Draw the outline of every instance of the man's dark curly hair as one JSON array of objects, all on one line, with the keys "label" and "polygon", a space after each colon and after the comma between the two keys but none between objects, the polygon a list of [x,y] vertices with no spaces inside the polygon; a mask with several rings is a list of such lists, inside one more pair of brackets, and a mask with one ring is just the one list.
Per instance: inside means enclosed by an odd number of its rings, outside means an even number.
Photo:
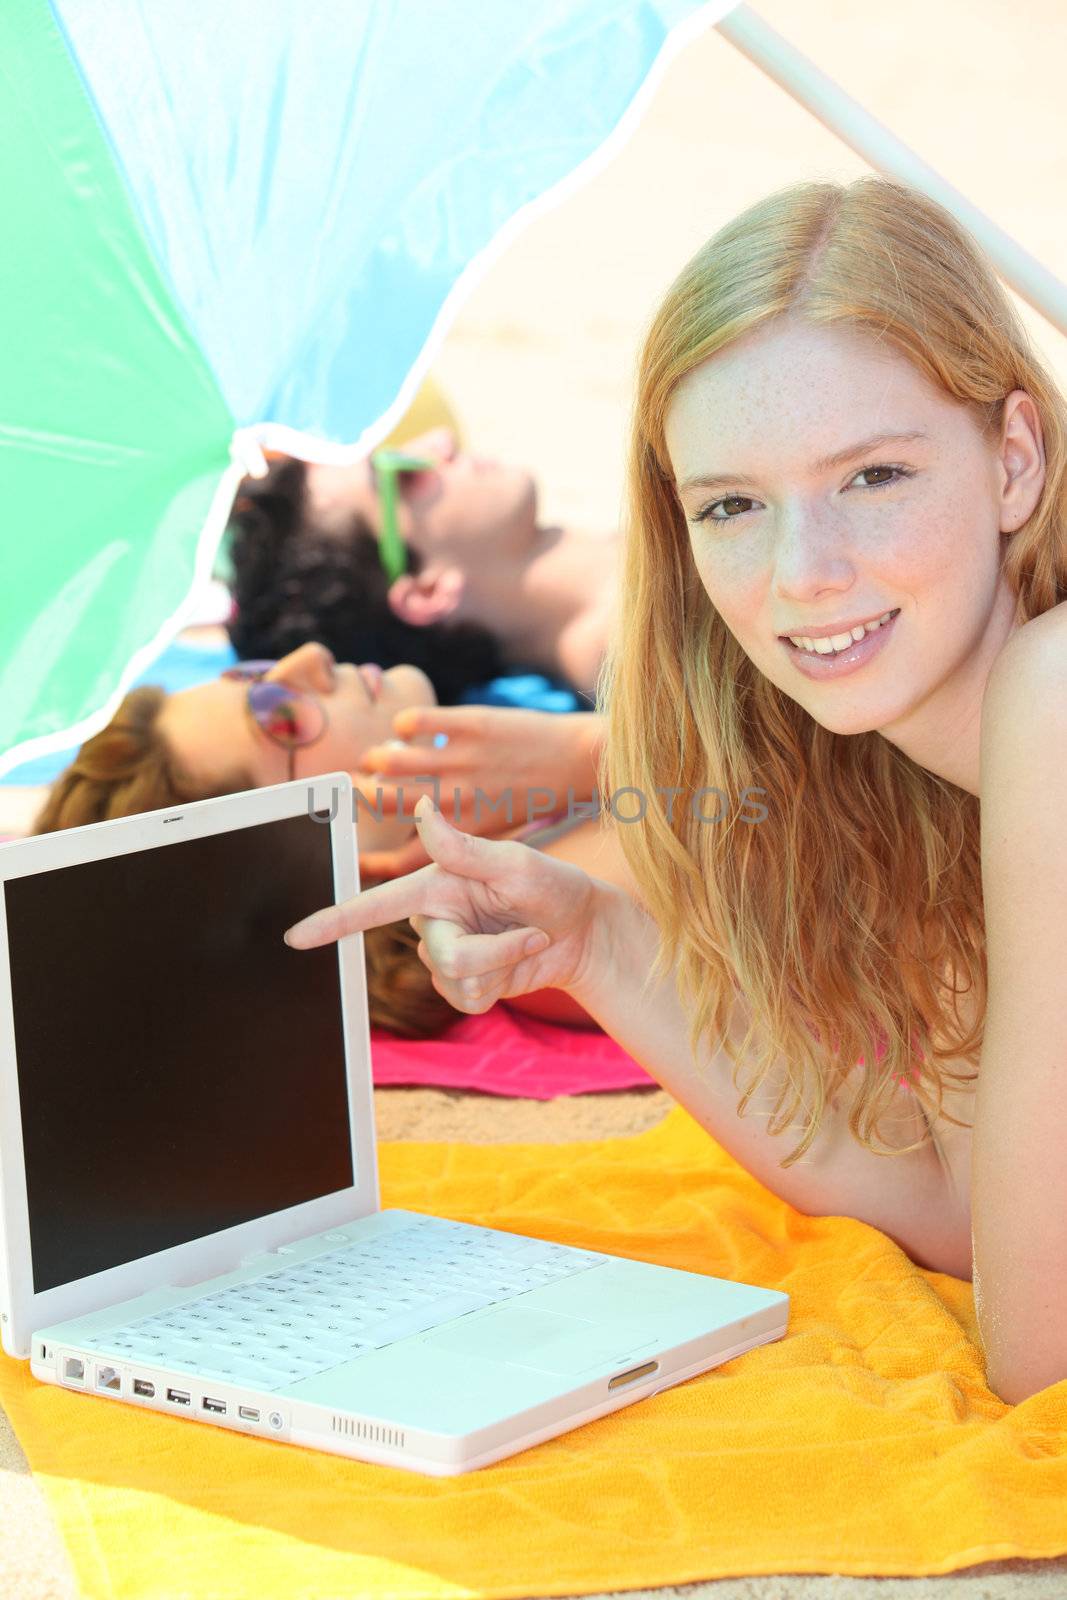
[{"label": "man's dark curly hair", "polygon": [[[265,479],[243,479],[228,525],[236,613],[227,625],[231,643],[241,659],[279,659],[309,640],[324,643],[339,660],[373,661],[385,668],[408,662],[422,668],[433,684],[440,704],[455,704],[465,692],[508,672],[500,639],[483,625],[465,622],[412,626],[395,615],[387,602],[388,580],[380,564],[377,538],[363,517],[354,513],[343,532],[325,531],[314,523],[307,506],[305,463],[294,458],[274,458]],[[423,564],[420,554],[408,546],[409,571],[416,574]]]}]

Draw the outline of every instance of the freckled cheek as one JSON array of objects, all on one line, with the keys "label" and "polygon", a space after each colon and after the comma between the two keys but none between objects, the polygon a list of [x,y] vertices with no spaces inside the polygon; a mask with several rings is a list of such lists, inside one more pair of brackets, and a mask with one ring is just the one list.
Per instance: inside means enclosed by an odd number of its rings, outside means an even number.
[{"label": "freckled cheek", "polygon": [[694,552],[694,559],[699,578],[712,604],[735,635],[741,637],[758,629],[760,612],[763,605],[769,574],[765,563],[754,561],[751,556],[720,552],[711,558],[704,552]]},{"label": "freckled cheek", "polygon": [[957,585],[970,541],[959,512],[908,518],[882,529],[880,540],[868,549],[867,558],[886,586],[892,588],[895,599],[908,592],[919,596]]},{"label": "freckled cheek", "polygon": [[[974,537],[975,522],[969,526],[964,515],[957,513],[926,522],[921,526],[918,537],[911,540],[910,558],[917,571],[932,581],[944,578],[958,577],[961,563],[971,564],[979,556],[978,543]],[[995,545],[991,542],[989,548],[994,551]]]}]

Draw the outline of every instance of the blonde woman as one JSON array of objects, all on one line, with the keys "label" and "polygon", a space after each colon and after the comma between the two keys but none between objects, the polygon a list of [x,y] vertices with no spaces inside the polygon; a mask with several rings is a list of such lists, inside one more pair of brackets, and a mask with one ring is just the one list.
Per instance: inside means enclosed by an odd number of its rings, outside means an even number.
[{"label": "blonde woman", "polygon": [[[607,722],[602,790],[642,820],[616,830],[644,904],[568,864],[457,831],[420,799],[420,834],[434,864],[308,919],[286,936],[300,948],[407,914],[438,991],[469,1012],[547,984],[568,991],[742,1163],[786,1200],[812,1215],[849,1214],[884,1230],[923,1267],[973,1278],[990,1386],[1012,1403],[1067,1375],[1067,1006],[1063,990],[1067,959],[1067,409],[979,247],[943,208],[905,187],[870,176],[847,186],[808,182],[772,195],[725,226],[681,272],[650,326],[639,365],[618,628],[598,691]],[[802,1138],[785,1154],[780,1136],[801,1114]],[[720,823],[705,795],[712,784],[725,796]],[[743,797],[759,789],[763,820]]]}]

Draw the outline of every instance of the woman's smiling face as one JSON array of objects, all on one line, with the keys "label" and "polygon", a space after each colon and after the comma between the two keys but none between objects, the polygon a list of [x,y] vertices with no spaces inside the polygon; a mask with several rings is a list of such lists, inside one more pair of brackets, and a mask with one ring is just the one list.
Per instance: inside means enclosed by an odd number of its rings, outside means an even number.
[{"label": "woman's smiling face", "polygon": [[[384,672],[374,664],[337,663],[327,647],[311,641],[274,664],[264,675],[267,680],[312,693],[320,702],[327,718],[322,734],[312,744],[296,749],[294,775],[298,779],[338,770],[354,772],[365,749],[392,737],[392,718],[407,705],[431,706],[437,704],[433,687],[426,675],[414,665],[399,665]],[[181,767],[199,787],[210,790],[244,773],[255,788],[287,781],[289,774],[289,752],[259,729],[248,710],[246,681],[221,678],[169,695],[160,713],[158,726]]]},{"label": "woman's smiling face", "polygon": [[[878,729],[902,745],[943,722],[946,735],[976,709],[975,692],[1011,624],[1015,602],[1000,572],[1008,471],[996,442],[985,441],[971,412],[929,384],[903,355],[856,330],[783,322],[745,338],[688,373],[676,390],[667,417],[666,440],[695,563],[705,590],[727,627],[760,671],[829,730],[845,734]],[[898,611],[878,649],[846,673],[810,675],[785,635],[808,636],[881,616]]]}]

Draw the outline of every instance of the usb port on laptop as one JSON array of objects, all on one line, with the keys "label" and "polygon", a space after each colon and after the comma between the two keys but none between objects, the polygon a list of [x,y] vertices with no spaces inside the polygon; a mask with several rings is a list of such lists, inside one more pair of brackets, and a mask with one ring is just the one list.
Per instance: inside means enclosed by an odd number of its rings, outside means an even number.
[{"label": "usb port on laptop", "polygon": [[186,1406],[190,1404],[190,1393],[174,1388],[168,1387],[166,1394],[167,1400],[173,1403]]},{"label": "usb port on laptop", "polygon": [[202,1408],[206,1411],[214,1414],[225,1415],[227,1410],[226,1402],[206,1396],[202,1399]]}]

